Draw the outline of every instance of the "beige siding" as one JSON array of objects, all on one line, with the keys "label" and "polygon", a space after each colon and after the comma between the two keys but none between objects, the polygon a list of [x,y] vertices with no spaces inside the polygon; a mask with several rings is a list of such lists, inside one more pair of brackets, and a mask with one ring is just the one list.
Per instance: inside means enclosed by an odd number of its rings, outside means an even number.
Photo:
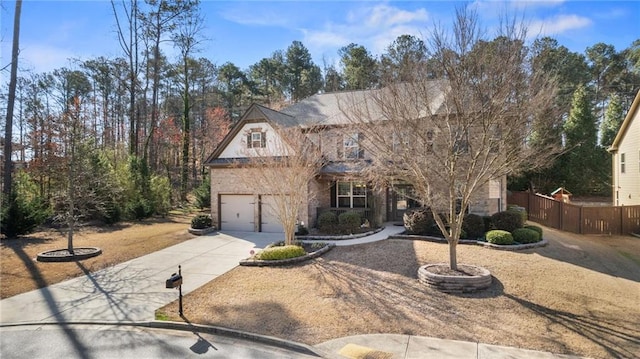
[{"label": "beige siding", "polygon": [[[256,151],[261,151],[263,155],[278,156],[286,154],[285,146],[277,133],[269,123],[265,122],[259,123],[246,123],[217,158],[233,158],[250,157],[255,156]],[[251,149],[247,148],[247,134],[253,130],[255,130],[266,133],[266,149]]]},{"label": "beige siding", "polygon": [[[614,192],[617,188],[618,205],[640,205],[640,111],[636,111],[624,136],[620,142],[617,151],[613,157],[615,173],[613,175],[615,182]],[[625,173],[621,173],[621,165],[620,160],[622,154],[625,154]]]}]

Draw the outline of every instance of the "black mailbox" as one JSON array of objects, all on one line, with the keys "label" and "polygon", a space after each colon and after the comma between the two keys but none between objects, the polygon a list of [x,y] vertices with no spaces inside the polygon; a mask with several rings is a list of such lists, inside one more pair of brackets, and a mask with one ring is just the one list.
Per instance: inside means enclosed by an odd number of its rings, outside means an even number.
[{"label": "black mailbox", "polygon": [[166,280],[166,288],[176,288],[181,286],[182,282],[182,276],[179,274],[173,273],[170,278]]}]

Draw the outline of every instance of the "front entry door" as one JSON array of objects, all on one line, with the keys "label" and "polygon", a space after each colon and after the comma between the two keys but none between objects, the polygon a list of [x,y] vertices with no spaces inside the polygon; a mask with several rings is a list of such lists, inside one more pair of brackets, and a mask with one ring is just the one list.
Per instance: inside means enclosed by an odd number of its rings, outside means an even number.
[{"label": "front entry door", "polygon": [[391,198],[391,216],[393,221],[402,221],[404,213],[408,210],[414,208],[418,207],[418,203],[413,199],[411,195],[413,188],[409,185],[404,185],[400,186],[393,187]]}]

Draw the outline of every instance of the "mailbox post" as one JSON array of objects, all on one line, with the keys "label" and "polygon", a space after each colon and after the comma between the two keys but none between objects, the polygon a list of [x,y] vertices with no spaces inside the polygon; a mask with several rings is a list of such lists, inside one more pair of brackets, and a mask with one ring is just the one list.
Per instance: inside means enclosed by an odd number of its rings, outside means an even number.
[{"label": "mailbox post", "polygon": [[170,278],[166,280],[166,287],[167,289],[178,288],[179,292],[179,316],[183,316],[182,293],[181,287],[182,285],[181,264],[178,267],[178,273],[173,273]]}]

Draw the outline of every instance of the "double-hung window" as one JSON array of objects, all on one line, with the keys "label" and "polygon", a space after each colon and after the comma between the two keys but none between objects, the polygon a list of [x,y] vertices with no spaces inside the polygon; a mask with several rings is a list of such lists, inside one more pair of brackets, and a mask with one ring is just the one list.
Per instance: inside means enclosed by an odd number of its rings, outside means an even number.
[{"label": "double-hung window", "polygon": [[261,131],[260,129],[252,129],[247,135],[247,147],[250,148],[265,148],[266,146],[266,133]]},{"label": "double-hung window", "polygon": [[364,136],[360,133],[352,133],[350,134],[346,134],[343,136],[342,147],[342,157],[345,159],[359,159],[364,158],[364,150],[360,147],[360,143]]},{"label": "double-hung window", "polygon": [[337,181],[337,207],[346,208],[367,208],[367,187],[365,182],[349,182]]},{"label": "double-hung window", "polygon": [[625,153],[621,153],[620,156],[620,173],[625,173],[626,167],[626,162]]}]

